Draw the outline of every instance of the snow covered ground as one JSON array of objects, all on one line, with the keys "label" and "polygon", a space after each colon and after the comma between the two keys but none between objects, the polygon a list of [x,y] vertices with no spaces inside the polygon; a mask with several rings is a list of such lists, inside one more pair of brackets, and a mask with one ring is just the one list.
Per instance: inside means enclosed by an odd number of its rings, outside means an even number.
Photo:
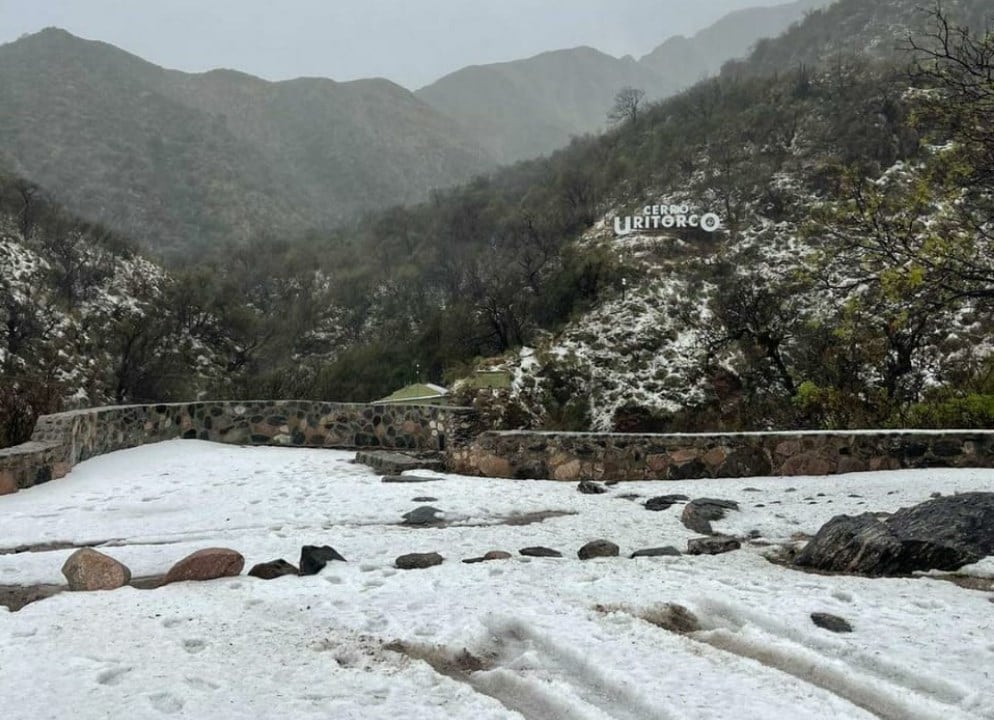
[{"label": "snow covered ground", "polygon": [[[994,605],[989,594],[932,578],[875,580],[802,574],[766,561],[764,543],[788,542],[798,533],[812,534],[834,514],[894,509],[927,500],[931,493],[994,489],[994,471],[930,470],[840,476],[624,484],[603,495],[580,495],[572,484],[441,476],[440,482],[388,485],[345,452],[224,446],[176,440],[82,462],[64,479],[0,499],[0,547],[62,542],[92,543],[129,565],[136,576],[157,574],[194,549],[227,546],[244,553],[248,565],[281,557],[296,563],[302,544],[331,544],[350,561],[332,564],[317,576],[263,581],[248,577],[99,593],[63,593],[11,613],[0,607],[0,717],[9,720],[128,718],[292,718],[494,718],[624,720],[861,718],[926,719],[994,718]],[[683,549],[692,534],[679,523],[680,506],[652,513],[639,504],[652,495],[671,493],[736,500],[742,508],[714,526],[721,532],[762,537],[739,551],[715,557],[626,558],[633,550],[670,544]],[[60,567],[71,549],[0,555],[0,585],[61,583]],[[702,630],[684,636],[649,623],[665,602],[682,604],[698,617]],[[417,529],[399,525],[402,514],[423,503],[445,510],[449,526]],[[402,553],[431,551],[447,558],[440,567],[400,572],[392,563]],[[579,561],[576,549],[596,537],[619,544],[623,557]],[[853,634],[837,635],[813,626],[811,612],[840,614],[854,626]],[[506,525],[507,516],[540,511],[576,513],[525,525]],[[524,558],[518,549],[541,544],[563,551],[563,559]],[[496,549],[510,551],[515,559],[468,565],[459,561]],[[969,570],[980,577],[994,574],[990,559]]]}]

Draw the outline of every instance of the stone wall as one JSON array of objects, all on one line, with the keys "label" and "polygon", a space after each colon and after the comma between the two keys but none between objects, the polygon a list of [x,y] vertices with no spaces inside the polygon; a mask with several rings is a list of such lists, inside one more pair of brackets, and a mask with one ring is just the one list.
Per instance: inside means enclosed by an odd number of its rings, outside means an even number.
[{"label": "stone wall", "polygon": [[781,475],[822,475],[873,470],[936,467],[994,467],[994,431],[892,431],[747,433],[712,435],[680,435],[513,432],[485,432],[467,446],[450,450],[450,469],[463,474],[497,477],[550,479],[566,481],[589,479],[608,481],[645,480],[673,480]]},{"label": "stone wall", "polygon": [[369,405],[305,401],[263,401],[241,402],[210,402],[104,407],[41,416],[37,423],[30,442],[12,448],[0,449],[0,495],[64,476],[73,465],[90,457],[147,443],[179,438],[197,439],[236,444],[339,448],[385,448],[401,450],[443,451],[452,443],[467,443],[479,432],[475,412],[466,408],[414,405]]}]

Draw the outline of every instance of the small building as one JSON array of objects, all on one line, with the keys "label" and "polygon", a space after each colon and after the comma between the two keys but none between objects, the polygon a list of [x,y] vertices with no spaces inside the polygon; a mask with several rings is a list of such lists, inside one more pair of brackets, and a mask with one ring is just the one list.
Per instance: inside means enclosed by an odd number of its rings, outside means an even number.
[{"label": "small building", "polygon": [[409,404],[442,405],[448,404],[449,389],[441,386],[429,383],[416,383],[400,389],[388,396],[377,401],[376,404]]}]

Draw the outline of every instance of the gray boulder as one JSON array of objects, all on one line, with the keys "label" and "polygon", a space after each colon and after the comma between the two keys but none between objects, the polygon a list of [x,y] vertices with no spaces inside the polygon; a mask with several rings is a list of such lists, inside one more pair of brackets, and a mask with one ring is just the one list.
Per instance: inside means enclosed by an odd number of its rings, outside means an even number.
[{"label": "gray boulder", "polygon": [[994,493],[977,492],[937,498],[910,508],[903,509],[884,519],[877,515],[837,516],[824,525],[795,559],[796,565],[824,571],[879,576],[893,576],[934,569],[954,570],[994,554]]},{"label": "gray boulder", "polygon": [[692,539],[688,541],[688,554],[693,555],[716,555],[738,550],[741,546],[740,542],[734,537],[719,535],[709,537]]},{"label": "gray boulder", "polygon": [[445,512],[437,508],[425,505],[417,508],[403,515],[405,525],[429,525],[440,521],[438,515]]},{"label": "gray boulder", "polygon": [[395,560],[395,564],[398,569],[423,569],[439,565],[444,562],[444,558],[439,554],[435,552],[429,553],[413,553],[400,556]]},{"label": "gray boulder", "polygon": [[630,558],[649,557],[654,557],[681,556],[682,554],[677,548],[670,546],[641,549],[631,554]]},{"label": "gray boulder", "polygon": [[709,535],[715,534],[710,522],[725,518],[727,510],[739,510],[737,502],[708,498],[701,498],[693,500],[685,506],[680,521],[689,529],[700,534]]},{"label": "gray boulder", "polygon": [[583,480],[578,484],[577,489],[581,494],[603,494],[607,492],[607,488],[595,482],[587,480]]},{"label": "gray boulder", "polygon": [[611,542],[603,539],[599,539],[585,544],[578,552],[579,559],[584,560],[601,557],[619,557],[619,546]]}]

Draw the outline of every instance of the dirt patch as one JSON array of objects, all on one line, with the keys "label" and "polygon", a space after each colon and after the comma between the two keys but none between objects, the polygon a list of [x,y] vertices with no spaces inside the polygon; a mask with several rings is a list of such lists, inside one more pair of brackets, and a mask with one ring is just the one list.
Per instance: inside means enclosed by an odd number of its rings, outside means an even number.
[{"label": "dirt patch", "polygon": [[[40,601],[69,590],[67,585],[39,584],[35,585],[0,585],[0,605],[5,606],[12,612],[16,612],[30,604]],[[128,586],[142,590],[150,590],[164,585],[165,575],[156,575],[132,579]]]},{"label": "dirt patch", "polygon": [[687,634],[695,632],[701,629],[700,624],[696,616],[684,606],[673,603],[663,603],[643,608],[634,608],[630,606],[617,604],[609,605],[603,605],[599,604],[594,607],[595,611],[602,613],[621,612],[640,619],[662,629],[679,634]]},{"label": "dirt patch", "polygon": [[415,524],[397,523],[401,527],[412,529],[433,528],[470,527],[519,526],[525,526],[543,522],[550,519],[561,517],[577,515],[577,511],[554,511],[550,510],[516,514],[500,517],[491,522],[481,523],[467,523],[463,521],[450,521],[440,520],[435,522]]},{"label": "dirt patch", "polygon": [[444,647],[429,645],[423,645],[398,641],[394,641],[383,645],[384,649],[404,655],[412,659],[426,662],[437,672],[448,677],[462,681],[466,680],[472,673],[490,669],[493,667],[492,659],[481,658],[473,654],[464,648],[459,652],[455,653]]},{"label": "dirt patch", "polygon": [[31,586],[0,586],[0,605],[7,607],[12,612],[16,612],[31,603],[46,599],[67,590],[67,586],[39,584]]}]

